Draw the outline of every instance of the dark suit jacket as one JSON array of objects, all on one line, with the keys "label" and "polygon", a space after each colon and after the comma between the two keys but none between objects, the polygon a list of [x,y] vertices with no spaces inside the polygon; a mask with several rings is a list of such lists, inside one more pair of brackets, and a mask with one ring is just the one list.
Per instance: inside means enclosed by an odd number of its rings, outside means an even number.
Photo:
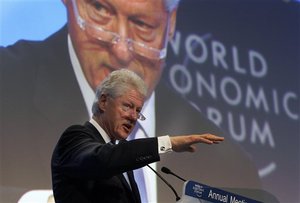
[{"label": "dark suit jacket", "polygon": [[99,133],[93,125],[88,122],[83,126],[79,125],[71,126],[64,132],[57,145],[54,151],[51,164],[52,168],[52,178],[54,194],[56,203],[64,203],[68,202],[73,203],[91,203],[96,202],[129,203],[140,202],[140,197],[136,185],[131,190],[123,176],[122,173],[128,171],[145,166],[145,165],[159,160],[157,138],[145,139],[141,139],[128,142],[123,142],[117,145],[106,144]]},{"label": "dark suit jacket", "polygon": [[[0,93],[1,97],[0,101],[1,163],[1,193],[0,197],[3,202],[15,202],[26,191],[34,189],[51,188],[50,165],[51,155],[59,137],[66,127],[76,123],[83,123],[89,119],[87,111],[71,65],[67,42],[67,28],[65,27],[42,42],[21,41],[12,46],[0,49],[0,72],[1,78]],[[226,137],[226,142],[216,146],[210,146],[200,145],[197,153],[172,154],[164,155],[158,165],[168,166],[187,178],[211,185],[221,187],[255,188],[260,187],[260,183],[255,166],[246,153],[230,140],[230,136],[225,134],[173,92],[161,82],[156,89],[156,135],[173,134],[182,134],[208,132],[213,132]],[[159,202],[174,202],[171,191],[158,179],[158,196],[164,198]],[[174,183],[179,192],[182,186],[181,182],[171,179]]]}]

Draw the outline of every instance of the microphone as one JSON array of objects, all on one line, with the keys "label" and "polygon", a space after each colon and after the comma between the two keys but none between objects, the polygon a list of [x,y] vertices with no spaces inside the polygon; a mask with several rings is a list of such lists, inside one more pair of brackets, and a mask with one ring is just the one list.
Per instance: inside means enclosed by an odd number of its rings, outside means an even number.
[{"label": "microphone", "polygon": [[172,190],[175,195],[176,199],[177,202],[178,200],[179,202],[180,198],[177,193],[173,186],[165,179],[155,170],[149,165],[146,165],[163,181],[171,190]]},{"label": "microphone", "polygon": [[172,172],[171,170],[165,167],[163,167],[162,166],[161,171],[167,174],[170,174],[176,177],[185,182],[186,180]]}]

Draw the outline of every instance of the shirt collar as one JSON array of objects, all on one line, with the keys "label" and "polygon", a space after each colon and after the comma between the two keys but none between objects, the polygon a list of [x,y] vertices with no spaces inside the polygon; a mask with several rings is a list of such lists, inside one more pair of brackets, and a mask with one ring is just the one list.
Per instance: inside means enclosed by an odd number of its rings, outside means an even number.
[{"label": "shirt collar", "polygon": [[111,140],[109,136],[108,135],[100,125],[92,118],[91,118],[89,122],[96,128],[104,140],[106,144],[107,143],[111,142]]}]

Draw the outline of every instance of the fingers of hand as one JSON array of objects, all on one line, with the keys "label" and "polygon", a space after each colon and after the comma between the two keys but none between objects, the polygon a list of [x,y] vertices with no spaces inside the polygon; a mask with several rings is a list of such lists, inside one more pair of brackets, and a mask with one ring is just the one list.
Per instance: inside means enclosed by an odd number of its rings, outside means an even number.
[{"label": "fingers of hand", "polygon": [[212,144],[217,144],[224,140],[224,138],[211,134],[203,134],[199,135],[195,134],[194,135],[182,136],[176,136],[171,138],[172,149],[177,152],[185,152],[183,151],[195,152],[196,150],[196,146],[192,145],[195,144],[199,143]]},{"label": "fingers of hand", "polygon": [[212,134],[204,134],[203,137],[208,140],[212,141],[214,143],[218,143],[224,140],[224,137],[217,136]]},{"label": "fingers of hand", "polygon": [[193,135],[193,137],[192,142],[195,143],[199,143],[201,142],[207,144],[217,144],[224,140],[224,137],[220,137],[212,134],[202,134],[200,135]]}]

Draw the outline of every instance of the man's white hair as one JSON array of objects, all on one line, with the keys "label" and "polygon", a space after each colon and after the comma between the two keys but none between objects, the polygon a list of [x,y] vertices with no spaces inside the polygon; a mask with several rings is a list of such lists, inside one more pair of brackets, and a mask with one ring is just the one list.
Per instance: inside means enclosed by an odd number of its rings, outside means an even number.
[{"label": "man's white hair", "polygon": [[146,98],[147,94],[147,87],[143,79],[142,79],[134,72],[124,68],[112,72],[97,86],[95,99],[92,106],[92,112],[94,115],[98,113],[100,113],[100,111],[98,103],[101,96],[101,95],[105,94],[110,96],[114,98],[124,95],[129,89],[133,89],[137,91],[145,98]]}]

